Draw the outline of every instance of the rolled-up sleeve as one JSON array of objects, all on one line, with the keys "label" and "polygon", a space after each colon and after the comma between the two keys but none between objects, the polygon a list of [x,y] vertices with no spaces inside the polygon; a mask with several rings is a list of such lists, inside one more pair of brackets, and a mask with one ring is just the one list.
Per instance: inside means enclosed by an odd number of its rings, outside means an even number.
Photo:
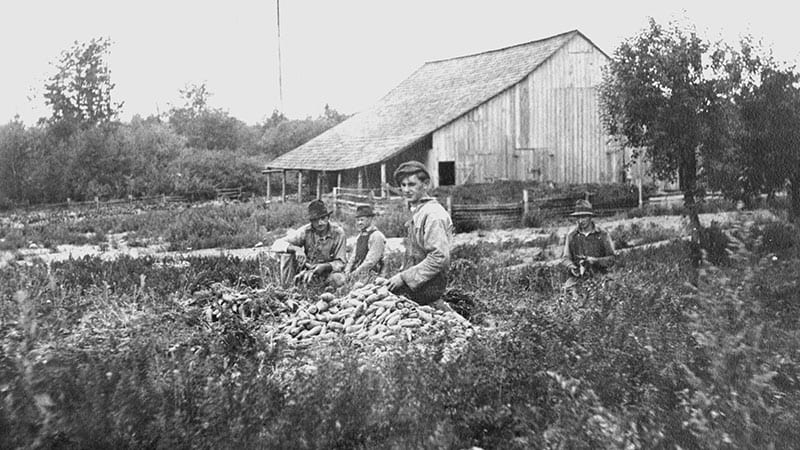
[{"label": "rolled-up sleeve", "polygon": [[307,226],[303,226],[295,230],[290,231],[284,239],[290,244],[299,247],[305,247],[305,239],[307,228]]},{"label": "rolled-up sleeve", "polygon": [[368,251],[363,262],[361,264],[355,271],[367,272],[377,265],[383,256],[385,248],[385,236],[379,231],[375,231],[369,236],[368,247]]},{"label": "rolled-up sleeve", "polygon": [[450,260],[450,237],[448,233],[448,223],[442,218],[432,217],[428,217],[424,225],[424,235],[423,248],[426,254],[425,258],[419,263],[411,267],[400,273],[400,276],[406,285],[413,290],[422,284],[430,280],[438,274],[448,269]]}]

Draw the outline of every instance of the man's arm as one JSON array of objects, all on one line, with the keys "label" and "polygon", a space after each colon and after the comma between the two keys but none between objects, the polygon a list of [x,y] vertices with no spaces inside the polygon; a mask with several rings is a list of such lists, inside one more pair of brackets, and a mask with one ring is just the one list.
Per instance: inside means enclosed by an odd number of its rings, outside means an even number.
[{"label": "man's arm", "polygon": [[339,272],[343,270],[347,263],[346,245],[346,241],[344,233],[337,233],[334,244],[334,257],[329,263],[332,271]]},{"label": "man's arm", "polygon": [[368,251],[363,262],[354,270],[356,271],[365,273],[372,269],[380,260],[383,256],[385,247],[385,236],[379,231],[374,231],[370,236],[368,243]]},{"label": "man's arm", "polygon": [[423,248],[426,254],[425,258],[419,263],[400,273],[399,276],[406,285],[413,290],[434,277],[438,274],[446,269],[450,259],[450,239],[447,233],[447,226],[445,218],[428,217],[425,224]]},{"label": "man's arm", "polygon": [[603,232],[603,251],[604,255],[599,257],[590,258],[589,261],[590,262],[605,269],[609,269],[615,264],[616,254],[613,242],[610,236],[607,232]]},{"label": "man's arm", "polygon": [[567,267],[571,268],[576,267],[573,261],[573,256],[570,249],[571,240],[574,233],[569,231],[565,237],[565,242],[562,257],[561,265]]}]

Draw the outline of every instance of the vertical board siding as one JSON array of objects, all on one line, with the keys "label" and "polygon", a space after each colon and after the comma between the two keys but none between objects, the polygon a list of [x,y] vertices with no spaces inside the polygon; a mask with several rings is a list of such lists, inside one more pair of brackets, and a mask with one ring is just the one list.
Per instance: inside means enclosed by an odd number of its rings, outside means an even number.
[{"label": "vertical board siding", "polygon": [[602,79],[602,68],[607,62],[607,57],[582,36],[576,36],[531,74],[516,84],[454,121],[434,132],[432,141],[431,164],[441,161],[455,161],[457,184],[488,182],[501,179],[552,181],[563,183],[609,182],[615,181],[620,170],[621,160],[615,147],[609,145],[600,120],[598,87]]}]

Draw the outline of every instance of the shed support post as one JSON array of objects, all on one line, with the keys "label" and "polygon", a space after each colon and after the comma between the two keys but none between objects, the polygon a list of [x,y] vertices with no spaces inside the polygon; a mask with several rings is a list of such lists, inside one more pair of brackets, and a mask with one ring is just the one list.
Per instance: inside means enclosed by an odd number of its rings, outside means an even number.
[{"label": "shed support post", "polygon": [[447,196],[446,199],[446,208],[448,213],[451,217],[452,220],[453,211],[452,204],[452,196]]},{"label": "shed support post", "polygon": [[338,213],[338,187],[334,187],[332,191],[332,195],[333,199],[332,198],[333,204],[333,209],[335,214]]},{"label": "shed support post", "polygon": [[268,172],[266,175],[266,192],[267,202],[271,201],[271,173]]},{"label": "shed support post", "polygon": [[337,175],[337,188],[341,188],[342,186],[342,173],[340,170]]},{"label": "shed support post", "polygon": [[282,185],[281,202],[284,203],[286,202],[286,171],[284,168],[281,172],[282,177],[282,181],[281,183]]},{"label": "shed support post", "polygon": [[303,174],[302,170],[299,170],[297,176],[297,200],[299,204],[303,201],[302,197],[303,179]]},{"label": "shed support post", "polygon": [[322,184],[321,186],[322,178],[322,172],[316,172],[316,197],[317,199],[321,199],[322,191]]},{"label": "shed support post", "polygon": [[358,170],[357,187],[359,190],[363,189],[363,179],[364,177],[363,168],[359,168]]},{"label": "shed support post", "polygon": [[381,169],[381,198],[386,198],[388,193],[386,187],[387,183],[386,168],[386,163],[382,163],[380,167]]}]

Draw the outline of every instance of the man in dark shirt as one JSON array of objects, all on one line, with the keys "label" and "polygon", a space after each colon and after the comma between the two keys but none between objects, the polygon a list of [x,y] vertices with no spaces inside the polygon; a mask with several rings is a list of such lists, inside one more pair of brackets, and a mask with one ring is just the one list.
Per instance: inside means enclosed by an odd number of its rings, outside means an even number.
[{"label": "man in dark shirt", "polygon": [[608,233],[595,225],[592,219],[594,215],[591,203],[586,200],[578,200],[574,211],[571,216],[577,218],[577,226],[566,236],[563,258],[563,263],[569,270],[571,277],[579,278],[599,272],[604,273],[614,265],[616,255],[613,243]]}]

